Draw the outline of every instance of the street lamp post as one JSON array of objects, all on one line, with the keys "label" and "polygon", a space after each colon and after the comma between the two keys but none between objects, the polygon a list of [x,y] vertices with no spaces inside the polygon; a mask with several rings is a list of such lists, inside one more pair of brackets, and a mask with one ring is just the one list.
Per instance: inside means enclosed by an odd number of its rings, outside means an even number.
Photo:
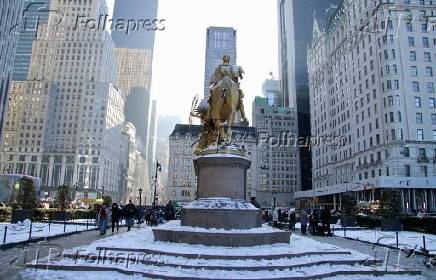
[{"label": "street lamp post", "polygon": [[143,189],[141,188],[138,190],[139,194],[139,223],[142,219],[142,197]]},{"label": "street lamp post", "polygon": [[138,190],[139,194],[139,208],[141,208],[142,202],[142,197],[143,189],[141,188]]},{"label": "street lamp post", "polygon": [[276,207],[276,191],[273,190],[273,209],[277,208]]},{"label": "street lamp post", "polygon": [[154,180],[154,191],[153,204],[153,208],[157,207],[156,206],[157,194],[157,186],[158,174],[158,170],[159,172],[163,169],[161,169],[161,165],[157,160],[156,164]]}]

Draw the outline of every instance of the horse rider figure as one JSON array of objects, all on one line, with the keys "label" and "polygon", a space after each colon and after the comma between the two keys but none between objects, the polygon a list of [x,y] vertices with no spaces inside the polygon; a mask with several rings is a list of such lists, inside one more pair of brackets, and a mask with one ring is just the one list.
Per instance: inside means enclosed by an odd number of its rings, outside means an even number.
[{"label": "horse rider figure", "polygon": [[[210,82],[209,89],[210,93],[208,102],[210,107],[210,97],[214,89],[224,77],[228,77],[237,85],[239,92],[239,100],[237,109],[241,114],[242,119],[244,123],[249,123],[246,117],[245,112],[243,101],[244,96],[243,92],[240,88],[240,84],[239,79],[243,79],[244,72],[242,68],[243,67],[230,65],[230,56],[224,54],[223,59],[223,63],[218,66],[215,70],[211,77]],[[226,96],[220,96],[224,99]]]}]

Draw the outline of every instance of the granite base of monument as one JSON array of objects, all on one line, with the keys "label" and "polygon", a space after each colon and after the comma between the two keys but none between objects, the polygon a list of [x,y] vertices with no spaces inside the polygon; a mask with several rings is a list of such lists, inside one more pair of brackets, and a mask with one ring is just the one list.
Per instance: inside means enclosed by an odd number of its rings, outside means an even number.
[{"label": "granite base of monument", "polygon": [[183,230],[183,227],[178,229],[155,229],[153,230],[155,241],[159,241],[177,243],[183,243],[195,245],[199,244],[207,246],[241,247],[248,247],[262,245],[270,245],[280,243],[289,243],[291,233],[283,231],[278,231],[273,232],[266,230],[263,232],[261,228],[251,231],[242,231],[238,232],[234,231],[225,232],[217,231],[218,232],[210,231],[198,232],[194,230],[190,229]]},{"label": "granite base of monument", "polygon": [[241,200],[236,200],[225,198],[212,198],[208,199],[200,199],[189,204],[182,209],[181,216],[181,226],[198,227],[209,229],[211,228],[231,230],[234,229],[245,229],[258,228],[262,226],[261,219],[261,211],[248,202]]},{"label": "granite base of monument", "polygon": [[246,191],[246,174],[251,162],[243,156],[217,153],[200,157],[194,161],[195,168],[198,179],[198,200],[191,202],[182,209],[180,225],[161,226],[153,230],[155,241],[160,241],[177,243],[198,244],[209,246],[241,247],[246,246],[269,245],[277,243],[289,243],[290,233],[262,225],[261,216],[261,210],[244,200]]}]

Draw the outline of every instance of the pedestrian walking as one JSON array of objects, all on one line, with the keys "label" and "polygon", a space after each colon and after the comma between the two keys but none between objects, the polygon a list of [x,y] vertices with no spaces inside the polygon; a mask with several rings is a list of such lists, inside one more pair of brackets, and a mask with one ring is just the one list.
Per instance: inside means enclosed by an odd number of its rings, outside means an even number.
[{"label": "pedestrian walking", "polygon": [[288,218],[289,224],[289,228],[287,228],[291,231],[295,231],[296,217],[295,211],[294,210],[290,210]]},{"label": "pedestrian walking", "polygon": [[150,215],[150,225],[152,226],[156,226],[158,225],[158,221],[157,214],[153,211]]},{"label": "pedestrian walking", "polygon": [[131,199],[129,202],[127,205],[126,204],[123,210],[124,214],[125,219],[126,217],[127,227],[128,227],[127,231],[130,231],[134,223],[134,218],[136,214],[136,208]]},{"label": "pedestrian walking", "polygon": [[307,212],[303,210],[300,216],[301,229],[301,233],[304,234],[306,234],[307,229],[308,217],[306,213]]},{"label": "pedestrian walking", "polygon": [[322,228],[323,232],[321,233],[324,235],[326,231],[328,235],[331,235],[330,223],[331,219],[331,214],[329,209],[325,207],[321,213],[321,218]]},{"label": "pedestrian walking", "polygon": [[274,210],[273,214],[272,215],[273,227],[278,227],[279,215],[278,211],[276,210],[278,209]]},{"label": "pedestrian walking", "polygon": [[316,235],[317,233],[318,221],[316,213],[313,210],[309,216],[309,230],[311,234]]},{"label": "pedestrian walking", "polygon": [[111,220],[112,224],[112,233],[114,233],[115,226],[116,226],[116,230],[118,234],[119,228],[119,220],[121,219],[122,213],[121,209],[120,208],[117,203],[113,203],[111,209],[112,216]]},{"label": "pedestrian walking", "polygon": [[106,234],[107,224],[108,214],[105,203],[100,207],[99,214],[98,220],[99,218],[99,223],[100,235],[104,235]]}]

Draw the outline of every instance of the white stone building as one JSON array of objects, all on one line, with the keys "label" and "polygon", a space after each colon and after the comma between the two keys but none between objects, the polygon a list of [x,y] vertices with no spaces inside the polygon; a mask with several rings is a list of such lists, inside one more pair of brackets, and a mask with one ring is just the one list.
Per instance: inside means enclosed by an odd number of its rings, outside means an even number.
[{"label": "white stone building", "polygon": [[[202,126],[198,125],[191,125],[177,124],[173,132],[170,136],[169,145],[168,185],[164,186],[166,191],[166,195],[168,200],[184,202],[192,201],[197,198],[197,180],[195,172],[193,160],[196,158],[193,153],[197,142],[201,134]],[[256,132],[254,127],[233,127],[233,136],[237,143],[244,146],[246,150],[246,157],[252,161],[250,166],[256,167]],[[251,168],[247,172],[247,192],[246,196],[248,200],[256,194],[257,187],[253,178],[257,178],[257,168]]]},{"label": "white stone building", "polygon": [[276,80],[273,76],[271,72],[270,74],[270,78],[264,81],[263,85],[262,86],[262,96],[267,98],[268,100],[268,104],[269,106],[282,107],[283,101],[282,90],[281,92],[280,85],[280,80]]},{"label": "white stone building", "polygon": [[294,192],[299,190],[299,180],[298,157],[297,158],[298,149],[296,143],[297,139],[297,127],[295,113],[292,108],[279,107],[269,106],[269,98],[256,97],[253,103],[253,124],[256,128],[257,132],[257,173],[258,177],[256,178],[258,186],[256,198],[262,207],[284,207],[294,205]]},{"label": "white stone building", "polygon": [[[55,11],[50,14],[49,23],[39,26],[38,35],[33,45],[32,58],[27,81],[13,84],[13,88],[9,103],[5,128],[4,142],[1,148],[1,173],[27,174],[41,178],[41,188],[45,191],[56,191],[57,187],[63,184],[74,186],[77,190],[77,197],[95,198],[103,193],[112,196],[114,201],[121,199],[120,190],[123,185],[124,160],[122,131],[124,124],[124,97],[115,85],[116,77],[116,67],[111,36],[104,30],[89,29],[84,25],[75,26],[77,17],[96,18],[107,12],[106,1],[100,0],[74,0],[70,1],[52,0],[50,10]],[[58,12],[64,14],[60,22]]]},{"label": "white stone building", "polygon": [[408,210],[436,210],[436,94],[435,87],[436,35],[434,21],[436,6],[429,0],[391,1],[344,0],[323,29],[315,22],[308,58],[310,89],[312,135],[319,141],[323,137],[329,137],[326,141],[313,147],[313,190],[299,193],[295,197],[302,198],[319,197],[319,202],[339,207],[340,193],[354,191],[359,200],[376,201],[384,189],[397,188],[402,191],[403,209]]}]

